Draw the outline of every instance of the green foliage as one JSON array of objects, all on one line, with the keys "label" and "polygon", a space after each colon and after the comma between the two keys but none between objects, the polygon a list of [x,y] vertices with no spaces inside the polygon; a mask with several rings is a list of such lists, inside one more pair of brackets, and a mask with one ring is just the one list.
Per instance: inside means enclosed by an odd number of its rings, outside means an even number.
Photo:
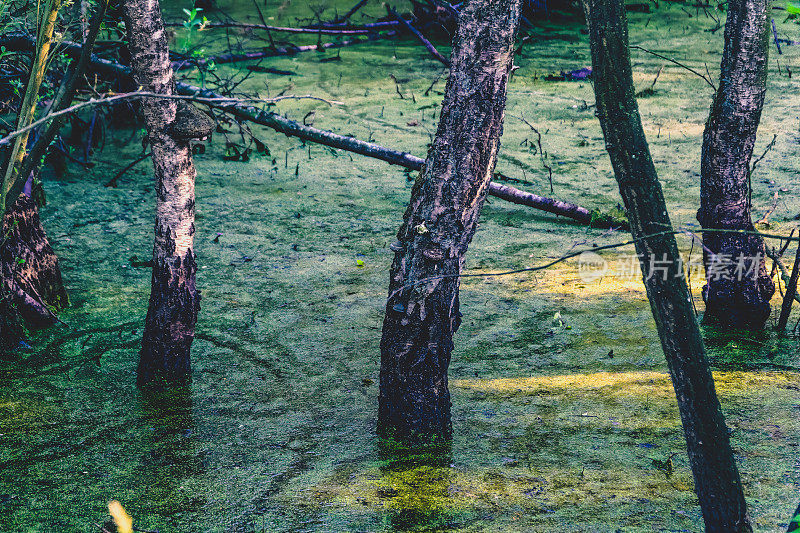
[{"label": "green foliage", "polygon": [[603,211],[596,209],[591,212],[591,216],[590,227],[610,227],[627,228],[629,223],[625,210],[618,206],[607,211]]},{"label": "green foliage", "polygon": [[187,9],[182,9],[187,18],[183,23],[183,27],[188,31],[182,41],[181,46],[183,52],[188,53],[195,58],[200,58],[204,54],[204,50],[191,50],[194,41],[196,37],[197,32],[205,28],[209,21],[205,16],[201,16],[202,8],[192,8],[191,10]]}]

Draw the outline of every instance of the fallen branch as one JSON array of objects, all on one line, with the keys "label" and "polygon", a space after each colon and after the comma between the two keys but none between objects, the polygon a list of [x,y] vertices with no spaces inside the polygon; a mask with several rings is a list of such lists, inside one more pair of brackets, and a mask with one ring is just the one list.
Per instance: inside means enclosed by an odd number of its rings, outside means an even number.
[{"label": "fallen branch", "polygon": [[424,35],[401,16],[391,7],[387,6],[387,9],[390,15],[395,18],[398,22],[413,34],[425,47],[433,57],[449,68],[450,66],[450,61],[442,55],[428,39]]},{"label": "fallen branch", "polygon": [[[274,113],[243,105],[221,105],[216,106],[241,120],[246,120],[272,129],[289,136],[382,160],[388,163],[419,171],[423,168],[425,160],[410,154],[394,150],[372,143],[303,125]],[[584,224],[599,227],[627,227],[623,221],[606,216],[569,202],[540,196],[508,186],[492,182],[488,186],[488,194],[519,205],[523,205],[566,217]],[[177,89],[180,94],[195,96],[211,99],[221,98],[216,92],[178,82]]]},{"label": "fallen branch", "polygon": [[[305,27],[282,27],[251,23],[227,22],[219,23],[210,22],[203,24],[203,29],[210,28],[229,28],[258,29],[283,33],[306,34],[331,35],[366,35],[375,31],[368,28],[350,29],[345,29],[321,27],[317,28]],[[166,23],[165,27],[182,27],[184,23]]]},{"label": "fallen branch", "polygon": [[489,185],[489,193],[493,196],[516,204],[530,206],[551,213],[567,217],[587,225],[593,224],[593,212],[585,208],[569,202],[562,201],[557,199],[544,197],[494,182]]},{"label": "fallen branch", "polygon": [[293,46],[270,48],[258,51],[223,54],[202,59],[184,59],[171,62],[174,71],[197,67],[204,67],[210,64],[224,64],[262,59],[272,57],[293,56],[301,52],[327,50],[365,43],[380,39],[391,37],[398,33],[395,31],[390,31],[379,34],[373,32],[365,39],[359,38],[336,42],[323,43],[318,45]]},{"label": "fallen branch", "polygon": [[[240,119],[264,126],[289,136],[374,158],[413,170],[421,170],[425,162],[423,158],[368,142],[303,125],[271,112],[247,105],[241,99],[227,98],[213,91],[197,87],[177,81],[176,86],[179,95],[191,97],[191,99],[202,98],[202,102],[212,105]],[[607,227],[627,228],[627,224],[622,221],[601,215],[597,210],[593,211],[569,202],[543,197],[511,187],[490,182],[487,194],[515,203],[565,217],[583,224],[591,224],[597,227]],[[92,56],[91,65],[99,72],[116,77],[131,77],[129,68],[114,62]],[[16,35],[15,40],[7,39],[0,39],[0,43],[8,48],[12,45],[26,45],[22,48],[28,51],[33,44],[31,40]],[[63,50],[71,56],[80,54],[81,46],[74,43],[63,43]],[[231,103],[225,105],[222,101]]]}]

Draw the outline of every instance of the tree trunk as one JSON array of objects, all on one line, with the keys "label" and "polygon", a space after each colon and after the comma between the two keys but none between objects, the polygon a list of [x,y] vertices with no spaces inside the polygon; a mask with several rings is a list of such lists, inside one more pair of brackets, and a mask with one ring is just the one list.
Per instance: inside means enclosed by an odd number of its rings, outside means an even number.
[{"label": "tree trunk", "polygon": [[[68,303],[68,297],[62,279],[58,259],[50,245],[41,224],[36,202],[26,194],[22,194],[6,213],[2,225],[4,238],[0,247],[0,266],[3,283],[4,298],[9,306],[2,309],[20,316],[27,327],[38,328],[52,325],[56,318],[54,310],[65,307]],[[15,323],[13,316],[6,316],[3,323]]]},{"label": "tree trunk", "polygon": [[[23,161],[19,176],[29,176],[28,181],[17,178],[13,181],[5,198],[7,210],[2,233],[8,238],[2,245],[0,260],[5,291],[9,298],[9,305],[0,307],[0,314],[4,314],[0,327],[6,326],[12,339],[2,347],[9,349],[19,344],[21,330],[17,314],[22,318],[26,326],[36,328],[51,325],[57,317],[53,311],[65,307],[68,303],[68,298],[62,279],[58,259],[48,241],[41,223],[36,202],[30,198],[31,181],[34,175],[40,173],[41,162],[63,123],[56,118],[43,128]],[[80,60],[72,66],[48,111],[58,111],[70,105],[90,59],[94,43],[101,26],[106,4],[101,2],[92,20],[90,33],[83,47]]]},{"label": "tree trunk", "polygon": [[[485,199],[496,161],[506,101],[506,87],[513,60],[513,45],[520,9],[520,0],[471,0],[463,10],[453,47],[451,72],[447,84],[438,129],[424,168],[414,188],[396,243],[381,343],[381,365],[378,428],[379,435],[409,442],[449,440],[452,434],[447,372],[453,345],[452,337],[461,322],[458,301],[459,278],[468,246],[475,232],[480,209]],[[428,278],[442,275],[451,277],[422,281]]]},{"label": "tree trunk", "polygon": [[[720,81],[705,128],[701,167],[701,206],[696,217],[704,229],[717,229],[754,231],[751,215],[750,163],[765,96],[769,42],[768,15],[770,1],[766,0],[731,0],[728,7]],[[706,304],[705,319],[727,326],[752,329],[761,329],[770,313],[769,302],[776,288],[766,267],[764,243],[761,236],[705,232],[703,240],[707,282],[703,294]]]},{"label": "tree trunk", "polygon": [[628,48],[627,24],[623,0],[588,0],[587,5],[597,111],[616,178],[626,207],[640,260],[646,289],[674,386],[684,430],[697,493],[708,533],[734,533],[751,531],[741,484],[697,321],[693,312],[690,297],[662,191],[644,134],[635,97]]},{"label": "tree trunk", "polygon": [[[141,387],[153,382],[180,384],[190,381],[190,350],[199,308],[200,296],[195,284],[196,266],[193,244],[195,205],[194,191],[196,171],[193,164],[189,140],[176,138],[173,133],[178,105],[172,99],[144,99],[141,106],[153,155],[157,198],[151,293],[144,332],[136,382]],[[170,63],[168,46],[158,0],[123,0],[123,8],[135,81],[146,90],[166,95],[175,94],[175,83]]]},{"label": "tree trunk", "polygon": [[787,533],[791,533],[795,532],[800,531],[800,504],[796,509],[790,521],[787,529]]}]

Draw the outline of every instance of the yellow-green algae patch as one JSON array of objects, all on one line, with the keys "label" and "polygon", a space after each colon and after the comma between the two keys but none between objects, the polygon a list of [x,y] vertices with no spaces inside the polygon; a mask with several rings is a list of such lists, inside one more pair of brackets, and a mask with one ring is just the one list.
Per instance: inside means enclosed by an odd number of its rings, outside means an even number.
[{"label": "yellow-green algae patch", "polygon": [[[476,432],[461,439],[481,439],[481,444],[461,442],[474,452],[488,450],[483,459],[454,451],[450,465],[432,464],[424,459],[401,463],[379,462],[371,466],[352,465],[304,490],[299,499],[307,509],[324,508],[343,513],[352,508],[384,513],[385,525],[404,530],[462,529],[499,531],[508,528],[529,531],[587,531],[581,521],[599,516],[628,525],[623,531],[649,531],[682,527],[694,532],[698,519],[691,475],[683,450],[682,433],[669,377],[663,372],[641,371],[637,372],[594,372],[518,378],[454,380],[450,383],[457,397],[481,414],[470,420]],[[800,375],[792,372],[736,372],[715,372],[718,394],[731,413],[739,414],[741,408],[769,424],[753,427],[751,417],[729,416],[734,449],[741,465],[757,468],[757,475],[744,475],[753,508],[765,513],[761,499],[791,496],[769,459],[783,446],[796,448],[800,425],[788,407],[797,402]],[[593,525],[591,531],[607,531],[601,526]]]}]

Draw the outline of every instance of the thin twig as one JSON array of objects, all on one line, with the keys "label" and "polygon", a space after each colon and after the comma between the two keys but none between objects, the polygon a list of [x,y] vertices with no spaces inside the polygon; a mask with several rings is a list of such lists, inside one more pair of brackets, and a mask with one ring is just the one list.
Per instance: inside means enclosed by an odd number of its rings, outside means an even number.
[{"label": "thin twig", "polygon": [[782,51],[781,49],[778,35],[774,18],[771,18],[771,23],[774,41],[779,55],[782,55]]},{"label": "thin twig", "polygon": [[660,58],[681,67],[694,74],[701,78],[709,84],[716,93],[717,89],[715,85],[711,80],[709,76],[705,75],[690,67],[676,60],[662,55],[647,49],[638,45],[631,45],[630,48],[640,50],[644,52]]},{"label": "thin twig", "polygon": [[785,330],[791,309],[797,290],[798,277],[800,274],[800,246],[798,246],[792,272],[786,287],[786,294],[783,301],[778,323],[778,330],[781,331]]},{"label": "thin twig", "polygon": [[755,159],[751,166],[750,170],[750,174],[754,173],[757,164],[761,162],[768,153],[774,146],[777,138],[777,134],[773,134],[773,137],[763,152],[759,157]]},{"label": "thin twig", "polygon": [[25,127],[10,133],[0,140],[0,146],[7,144],[12,140],[43,124],[60,116],[74,112],[83,108],[102,105],[107,105],[120,100],[143,98],[153,98],[183,100],[187,100],[209,105],[225,107],[242,100],[261,103],[270,104],[289,99],[309,99],[321,101],[331,105],[342,105],[342,102],[329,100],[311,95],[284,95],[269,99],[224,97],[214,98],[207,98],[195,96],[167,95],[145,91],[136,91],[127,93],[122,93],[100,99],[93,98],[53,113],[48,114]]},{"label": "thin twig", "polygon": [[340,24],[345,22],[370,0],[359,0],[359,2],[353,7],[344,15],[333,20],[330,24]]},{"label": "thin twig", "polygon": [[538,129],[535,127],[522,116],[509,115],[521,121],[529,127],[537,136],[537,143],[540,160],[542,164],[548,171],[549,175],[549,179],[550,193],[553,194],[554,192],[553,181],[553,174],[552,167],[546,163],[544,156],[544,152],[542,146],[542,136]]},{"label": "thin twig", "polygon": [[412,33],[425,47],[433,57],[449,68],[451,64],[449,60],[443,56],[427,38],[392,8],[387,5],[387,10],[391,16],[395,18],[398,22]]},{"label": "thin twig", "polygon": [[768,218],[776,209],[778,205],[779,201],[779,192],[775,191],[773,198],[773,201],[771,206],[764,214],[760,219],[755,222],[755,224],[768,224]]},{"label": "thin twig", "polygon": [[147,152],[136,159],[121,170],[110,180],[104,184],[104,187],[111,187],[116,188],[118,185],[118,180],[127,172],[139,163],[152,156],[152,152]]}]

